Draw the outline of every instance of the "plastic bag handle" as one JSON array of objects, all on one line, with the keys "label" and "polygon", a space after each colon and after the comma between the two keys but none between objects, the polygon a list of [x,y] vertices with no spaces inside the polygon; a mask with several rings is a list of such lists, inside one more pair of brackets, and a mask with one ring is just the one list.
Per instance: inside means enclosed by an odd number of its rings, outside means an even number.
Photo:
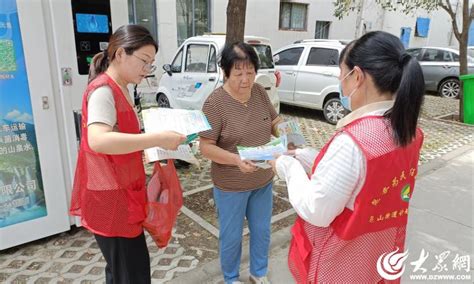
[{"label": "plastic bag handle", "polygon": [[[152,176],[156,173],[162,169],[162,167],[160,162],[159,160],[154,163],[154,167],[153,171]],[[174,160],[172,159],[168,159],[167,161],[167,165],[168,165],[174,169],[175,169],[174,162]]]}]

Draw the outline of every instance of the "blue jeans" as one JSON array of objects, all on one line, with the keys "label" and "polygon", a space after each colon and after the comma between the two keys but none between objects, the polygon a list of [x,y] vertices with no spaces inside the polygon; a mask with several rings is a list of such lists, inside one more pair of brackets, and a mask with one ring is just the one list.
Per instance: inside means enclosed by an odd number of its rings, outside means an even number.
[{"label": "blue jeans", "polygon": [[238,280],[239,276],[242,246],[242,237],[244,221],[244,217],[247,217],[250,234],[250,272],[253,276],[260,277],[267,275],[268,261],[268,255],[270,242],[272,207],[272,189],[273,184],[272,182],[261,188],[245,192],[225,192],[216,187],[213,190],[217,210],[219,225],[219,252],[221,267],[224,277],[225,283],[229,283]]}]

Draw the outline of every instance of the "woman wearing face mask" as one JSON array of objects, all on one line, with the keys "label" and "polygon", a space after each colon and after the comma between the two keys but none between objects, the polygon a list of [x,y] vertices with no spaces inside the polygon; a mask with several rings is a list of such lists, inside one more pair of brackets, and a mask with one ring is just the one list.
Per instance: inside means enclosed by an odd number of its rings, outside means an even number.
[{"label": "woman wearing face mask", "polygon": [[[424,82],[420,64],[406,52],[399,38],[385,32],[371,32],[346,46],[340,56],[340,77],[341,101],[352,112],[338,123],[336,133],[317,155],[314,151],[304,150],[296,152],[296,159],[289,156],[280,156],[273,165],[280,178],[285,179],[288,187],[289,199],[299,216],[292,229],[292,239],[289,254],[289,267],[297,283],[376,283],[383,280],[377,270],[377,260],[383,254],[397,250],[403,253],[409,200],[412,195],[423,135],[417,124],[424,93]],[[308,158],[312,152],[314,157]]]},{"label": "woman wearing face mask", "polygon": [[133,104],[127,88],[128,83],[138,84],[148,74],[154,71],[153,63],[158,46],[146,28],[138,25],[127,25],[119,28],[110,38],[107,50],[96,55],[91,62],[88,87],[84,93],[82,108],[82,135],[76,170],[71,203],[70,214],[81,217],[81,224],[93,234],[106,261],[106,283],[150,283],[150,261],[142,225],[145,215],[146,192],[145,187],[145,174],[142,158],[142,149],[158,146],[167,149],[175,149],[185,140],[185,136],[172,131],[140,134],[139,120],[134,110]]}]

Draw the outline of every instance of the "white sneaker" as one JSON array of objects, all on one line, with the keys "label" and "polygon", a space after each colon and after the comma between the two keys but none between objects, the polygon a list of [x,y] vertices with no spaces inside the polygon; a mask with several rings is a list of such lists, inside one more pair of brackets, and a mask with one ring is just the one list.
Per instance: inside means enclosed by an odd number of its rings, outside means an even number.
[{"label": "white sneaker", "polygon": [[257,284],[270,284],[270,282],[267,277],[267,276],[260,277],[256,277],[252,275],[250,275],[249,278],[250,283]]}]

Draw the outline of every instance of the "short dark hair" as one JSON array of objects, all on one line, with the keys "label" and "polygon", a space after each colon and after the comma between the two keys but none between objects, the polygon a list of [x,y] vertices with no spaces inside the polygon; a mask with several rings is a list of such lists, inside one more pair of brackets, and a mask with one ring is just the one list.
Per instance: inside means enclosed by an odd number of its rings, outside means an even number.
[{"label": "short dark hair", "polygon": [[231,70],[237,63],[242,62],[248,62],[252,64],[256,73],[259,68],[259,59],[257,54],[254,48],[250,45],[246,43],[242,42],[235,42],[225,46],[221,54],[219,65],[223,70],[226,77],[229,77]]},{"label": "short dark hair", "polygon": [[381,92],[388,92],[395,96],[395,102],[393,108],[387,111],[385,115],[390,120],[392,128],[394,132],[394,139],[397,144],[401,146],[405,146],[411,142],[415,136],[417,123],[423,101],[425,88],[422,70],[417,60],[408,54],[399,38],[389,33],[381,31],[376,31],[368,33],[347,45],[341,53],[339,62],[346,64],[351,71],[356,65],[364,72],[369,74],[373,79],[376,88]]}]

